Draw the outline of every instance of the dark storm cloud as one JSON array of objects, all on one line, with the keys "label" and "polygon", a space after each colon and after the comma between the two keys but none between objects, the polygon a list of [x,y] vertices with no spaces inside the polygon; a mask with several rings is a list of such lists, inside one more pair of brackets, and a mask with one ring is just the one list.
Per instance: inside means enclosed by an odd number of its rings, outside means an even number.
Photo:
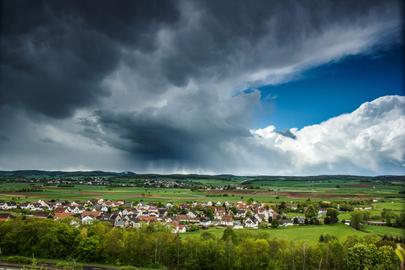
[{"label": "dark storm cloud", "polygon": [[396,12],[394,6],[400,7],[399,1],[288,1],[264,1],[260,0],[248,1],[213,1],[185,1],[183,7],[183,13],[190,13],[190,18],[183,23],[190,23],[188,27],[180,25],[175,34],[173,45],[174,49],[162,59],[163,72],[170,81],[176,85],[181,86],[187,83],[190,78],[198,76],[227,76],[236,68],[251,69],[264,68],[268,66],[279,66],[289,62],[293,63],[300,60],[300,46],[309,39],[318,37],[332,28],[339,28],[352,25],[365,26],[370,23],[370,17],[376,20],[390,19],[391,15]]},{"label": "dark storm cloud", "polygon": [[[258,93],[235,94],[240,90],[264,83],[279,83],[290,79],[305,69],[350,55],[359,54],[379,44],[381,33],[399,32],[399,20],[400,1],[282,1],[206,0],[197,1],[18,1],[1,1],[0,113],[0,126],[5,127],[0,135],[0,146],[8,155],[19,160],[20,153],[35,156],[40,152],[56,157],[46,165],[58,168],[58,153],[63,152],[59,168],[115,164],[115,168],[143,171],[146,166],[158,164],[163,172],[175,168],[232,172],[245,166],[256,168],[280,167],[289,170],[294,160],[280,147],[265,149],[249,130],[252,126],[251,116],[258,99]],[[0,166],[13,166],[12,158],[4,159],[0,153]],[[294,134],[289,131],[281,134],[292,142],[298,141]],[[81,153],[81,160],[76,157],[76,152]]]},{"label": "dark storm cloud", "polygon": [[[226,161],[218,146],[227,141],[250,136],[249,132],[236,122],[230,125],[214,122],[219,118],[201,107],[195,109],[201,113],[191,115],[193,119],[187,119],[183,112],[171,112],[165,109],[159,110],[146,110],[135,112],[128,112],[116,113],[109,111],[97,111],[95,123],[85,119],[80,123],[87,128],[83,131],[85,136],[99,139],[113,147],[127,152],[137,165],[157,162],[162,166],[171,166],[178,163],[188,168],[195,168],[196,166],[207,169],[222,166]],[[104,136],[97,132],[94,124],[103,126]],[[239,115],[238,119],[241,124],[244,120],[244,116]],[[235,121],[230,118],[226,121]],[[181,104],[188,101],[182,100]]]},{"label": "dark storm cloud", "polygon": [[114,70],[120,59],[120,49],[130,46],[142,51],[150,51],[155,49],[154,39],[156,31],[163,25],[175,22],[178,16],[174,6],[167,1],[121,1],[117,2],[109,1],[2,1],[1,42],[1,73],[0,104],[25,107],[30,110],[54,117],[61,118],[71,115],[75,109],[85,107],[94,103],[100,97],[109,95],[109,89],[103,88],[100,84],[103,79]]},{"label": "dark storm cloud", "polygon": [[[236,68],[251,69],[293,61],[299,56],[291,52],[304,40],[321,34],[330,26],[362,23],[361,18],[378,14],[382,20],[392,12],[394,1],[334,1],[330,2],[308,1],[121,1],[18,1],[2,1],[1,42],[1,77],[0,104],[17,105],[50,116],[60,118],[69,116],[78,108],[84,108],[93,104],[101,97],[108,97],[111,90],[102,86],[101,82],[116,69],[119,61],[131,61],[121,52],[125,50],[141,52],[148,59],[148,55],[156,61],[156,67],[147,69],[141,59],[132,59],[136,67],[134,73],[150,73],[143,76],[155,76],[164,83],[183,87],[191,78],[227,76]],[[172,29],[173,33],[171,48],[157,59],[152,53],[158,48],[157,33],[164,28]],[[270,44],[270,51],[265,51],[261,43]],[[156,86],[143,91],[157,91]],[[272,52],[277,52],[276,58]]]},{"label": "dark storm cloud", "polygon": [[121,140],[121,143],[113,143],[114,146],[130,152],[142,159],[151,160],[188,160],[197,161],[192,156],[193,152],[188,149],[191,144],[197,147],[200,137],[190,131],[177,127],[175,123],[168,122],[161,118],[151,117],[146,114],[125,114],[115,115],[110,112],[99,112],[99,122],[109,131],[118,135]]}]

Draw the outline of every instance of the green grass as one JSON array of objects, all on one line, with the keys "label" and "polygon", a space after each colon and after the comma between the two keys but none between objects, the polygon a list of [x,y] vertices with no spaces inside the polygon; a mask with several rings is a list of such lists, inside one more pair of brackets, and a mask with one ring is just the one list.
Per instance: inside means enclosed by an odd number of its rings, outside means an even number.
[{"label": "green grass", "polygon": [[385,226],[381,226],[365,225],[364,227],[364,231],[380,235],[385,235],[396,236],[405,237],[404,230],[400,228],[389,227]]},{"label": "green grass", "polygon": [[[116,187],[77,185],[73,187],[66,187],[46,186],[42,187],[43,191],[39,192],[15,192],[18,190],[29,187],[29,183],[15,183],[0,181],[0,199],[7,200],[14,198],[21,201],[31,201],[41,199],[48,200],[55,199],[78,200],[82,201],[97,198],[120,200],[154,202],[184,202],[197,201],[204,202],[211,201],[215,202],[219,201],[223,202],[226,201],[233,202],[252,198],[256,201],[274,203],[283,201],[292,202],[301,201],[311,198],[318,201],[320,200],[337,201],[359,199],[363,196],[386,201],[376,203],[373,212],[380,213],[383,208],[389,208],[399,212],[403,207],[399,203],[401,199],[399,192],[404,186],[379,183],[371,184],[367,182],[367,186],[362,186],[362,182],[358,181],[350,180],[308,181],[279,181],[269,181],[254,183],[259,189],[247,191],[228,191],[224,190],[215,195],[211,191],[182,189],[167,188]],[[235,185],[239,183],[239,180],[231,179],[186,179],[186,181],[193,181],[213,185]],[[278,192],[300,193],[301,197],[288,194],[279,194]],[[269,190],[276,191],[272,194],[268,193]],[[394,201],[393,205],[390,201]]]},{"label": "green grass", "polygon": [[[275,238],[290,241],[301,241],[313,244],[319,241],[321,234],[327,234],[336,236],[339,240],[344,241],[346,240],[348,236],[363,236],[375,234],[384,235],[401,236],[401,229],[397,228],[372,226],[366,226],[364,231],[359,231],[354,229],[349,226],[342,224],[337,224],[333,225],[325,225],[293,226],[284,228],[270,229],[246,229],[234,230],[236,234],[243,235],[248,235],[260,238]],[[181,235],[183,238],[190,237],[199,237],[204,232],[209,232],[218,238],[222,237],[223,231],[225,229],[219,228],[213,228],[206,230],[201,230],[193,232],[188,232]]]},{"label": "green grass", "polygon": [[[190,237],[200,237],[201,234],[205,232],[208,232],[218,238],[221,238],[223,234],[224,228],[211,228],[209,229],[201,229],[197,231],[189,232],[187,232],[179,235],[183,238]],[[236,229],[235,231],[237,231]]]}]

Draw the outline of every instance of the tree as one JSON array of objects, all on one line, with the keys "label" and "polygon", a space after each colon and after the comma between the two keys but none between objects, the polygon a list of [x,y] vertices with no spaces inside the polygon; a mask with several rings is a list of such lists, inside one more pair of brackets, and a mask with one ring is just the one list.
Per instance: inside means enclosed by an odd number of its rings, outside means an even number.
[{"label": "tree", "polygon": [[319,242],[322,242],[327,243],[332,241],[337,240],[336,236],[328,234],[323,235],[322,233],[319,239]]},{"label": "tree", "polygon": [[[237,233],[230,228],[225,229],[221,240],[208,232],[202,232],[201,238],[188,238],[180,239],[179,234],[173,234],[170,229],[163,225],[153,224],[139,228],[123,229],[105,225],[100,222],[77,229],[64,222],[49,220],[25,219],[18,218],[5,222],[0,222],[0,251],[2,256],[11,256],[16,255],[29,257],[33,256],[54,259],[75,260],[123,265],[130,265],[142,268],[147,267],[170,269],[214,269],[218,270],[233,269],[307,269],[362,269],[390,270],[399,269],[400,261],[399,256],[403,262],[404,254],[403,249],[398,245],[398,258],[395,254],[392,243],[381,242],[379,237],[371,235],[364,237],[355,236],[348,237],[344,244],[340,243],[334,236],[323,234],[320,238],[321,243],[313,245],[305,245],[274,239],[268,239],[267,235],[252,234],[248,232]],[[274,218],[273,228],[279,223]]]},{"label": "tree", "polygon": [[206,208],[204,212],[205,212],[206,217],[211,220],[215,219],[214,218],[213,210],[210,208]]},{"label": "tree", "polygon": [[401,213],[400,215],[396,217],[395,221],[395,225],[396,227],[400,227],[405,229],[405,213]]},{"label": "tree", "polygon": [[394,249],[390,246],[383,246],[378,249],[378,251],[376,255],[378,259],[378,264],[376,268],[376,269],[381,270],[396,270],[398,269],[400,265],[400,261],[396,254],[395,253]]},{"label": "tree", "polygon": [[98,237],[96,236],[90,236],[90,237],[83,239],[79,244],[76,250],[76,255],[80,260],[85,261],[95,262],[99,260],[99,253],[100,241]]},{"label": "tree", "polygon": [[367,245],[360,243],[359,243],[348,249],[348,269],[352,270],[375,269],[374,267],[377,263],[376,252],[377,254],[377,248],[373,245]]},{"label": "tree", "polygon": [[235,206],[231,206],[230,209],[234,215],[236,215],[238,211],[236,207]]},{"label": "tree", "polygon": [[202,241],[203,240],[215,239],[215,236],[211,233],[206,231],[202,233],[200,237],[201,237]]},{"label": "tree", "polygon": [[343,212],[349,212],[353,211],[354,207],[353,209],[353,206],[346,204],[341,205],[339,206],[339,210]]},{"label": "tree", "polygon": [[391,221],[395,220],[397,216],[395,214],[393,211],[394,210],[384,208],[381,214],[381,216],[383,219],[387,224],[387,225],[391,225]]},{"label": "tree", "polygon": [[285,201],[282,201],[278,207],[279,212],[283,212],[287,209],[287,205]]},{"label": "tree", "polygon": [[227,227],[224,231],[221,240],[227,241],[231,241],[233,243],[237,243],[237,237],[235,233],[231,227]]},{"label": "tree", "polygon": [[272,224],[271,223],[273,219],[273,217],[271,216],[270,215],[268,219],[268,223]]},{"label": "tree", "polygon": [[352,213],[351,214],[350,226],[357,230],[363,229],[362,228],[363,224],[362,223],[364,219],[364,216],[362,212],[357,211]]},{"label": "tree", "polygon": [[318,212],[316,208],[312,205],[310,205],[306,208],[305,213],[305,217],[308,223],[311,224],[316,223],[317,218],[318,214]]},{"label": "tree", "polygon": [[328,208],[326,214],[326,218],[325,216],[324,223],[327,224],[334,224],[338,222],[338,217],[339,213],[336,209],[332,208]]}]

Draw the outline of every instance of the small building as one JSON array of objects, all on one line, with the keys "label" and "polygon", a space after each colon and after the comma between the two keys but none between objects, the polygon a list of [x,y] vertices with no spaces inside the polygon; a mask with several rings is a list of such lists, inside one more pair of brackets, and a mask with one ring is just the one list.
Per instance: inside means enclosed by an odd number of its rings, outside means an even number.
[{"label": "small building", "polygon": [[253,228],[257,229],[258,227],[259,222],[258,221],[255,217],[250,217],[246,218],[246,219],[244,223],[244,226],[247,228]]},{"label": "small building", "polygon": [[220,222],[220,225],[223,226],[232,227],[233,225],[233,217],[230,215],[227,214],[223,216]]},{"label": "small building", "polygon": [[0,213],[0,221],[6,221],[12,218],[12,215],[8,213]]}]

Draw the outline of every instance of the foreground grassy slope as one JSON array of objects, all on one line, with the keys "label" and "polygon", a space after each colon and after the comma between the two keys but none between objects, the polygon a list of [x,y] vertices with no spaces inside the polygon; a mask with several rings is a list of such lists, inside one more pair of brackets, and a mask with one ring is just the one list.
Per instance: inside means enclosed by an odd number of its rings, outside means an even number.
[{"label": "foreground grassy slope", "polygon": [[[345,242],[348,236],[358,236],[360,237],[368,235],[384,235],[401,236],[402,230],[398,228],[371,226],[365,226],[365,231],[359,231],[354,229],[349,226],[342,224],[334,224],[336,225],[308,226],[295,226],[283,228],[271,229],[248,229],[234,230],[239,235],[244,236],[248,235],[260,238],[267,237],[275,238],[290,241],[300,241],[307,242],[312,244],[318,242],[321,235],[330,234]],[[193,237],[200,237],[203,232],[208,232],[217,237],[222,237],[223,231],[225,229],[217,228],[203,230],[182,234],[182,238]]]}]

